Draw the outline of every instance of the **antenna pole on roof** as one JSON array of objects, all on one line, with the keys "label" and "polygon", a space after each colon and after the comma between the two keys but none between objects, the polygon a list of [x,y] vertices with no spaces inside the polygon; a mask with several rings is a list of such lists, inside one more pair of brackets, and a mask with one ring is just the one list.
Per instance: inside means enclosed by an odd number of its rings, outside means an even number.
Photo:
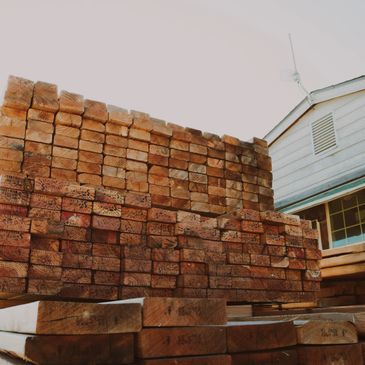
[{"label": "antenna pole on roof", "polygon": [[299,87],[305,94],[309,103],[312,104],[312,100],[310,94],[304,86],[301,80],[300,74],[299,73],[297,69],[296,61],[295,56],[293,44],[290,32],[288,35],[289,39],[292,57],[294,67],[294,71],[292,75],[293,81],[296,82]]}]

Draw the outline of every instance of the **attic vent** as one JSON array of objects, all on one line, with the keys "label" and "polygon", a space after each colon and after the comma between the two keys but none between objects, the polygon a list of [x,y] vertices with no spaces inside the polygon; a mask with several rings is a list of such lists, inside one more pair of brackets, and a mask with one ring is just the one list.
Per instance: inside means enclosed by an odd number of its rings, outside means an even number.
[{"label": "attic vent", "polygon": [[336,137],[334,125],[333,117],[332,113],[331,113],[312,123],[312,135],[314,151],[315,155],[319,154],[335,146],[336,146]]}]

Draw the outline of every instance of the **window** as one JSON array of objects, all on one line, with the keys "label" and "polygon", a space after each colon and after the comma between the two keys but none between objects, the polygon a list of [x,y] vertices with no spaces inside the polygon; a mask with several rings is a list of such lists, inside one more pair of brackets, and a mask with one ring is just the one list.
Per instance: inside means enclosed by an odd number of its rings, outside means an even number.
[{"label": "window", "polygon": [[336,146],[336,136],[333,118],[333,116],[331,112],[320,119],[312,123],[311,127],[312,129],[312,137],[314,152],[315,156],[330,149]]},{"label": "window", "polygon": [[330,223],[330,228],[332,240],[332,247],[337,247],[354,243],[365,241],[365,189],[364,189],[353,194],[345,196],[330,202],[328,204]]}]

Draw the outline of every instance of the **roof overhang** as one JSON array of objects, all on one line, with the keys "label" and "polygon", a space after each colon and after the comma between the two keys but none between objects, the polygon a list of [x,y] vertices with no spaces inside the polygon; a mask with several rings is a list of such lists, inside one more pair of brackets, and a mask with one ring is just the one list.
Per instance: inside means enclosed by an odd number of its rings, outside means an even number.
[{"label": "roof overhang", "polygon": [[331,86],[316,90],[310,93],[308,97],[304,99],[281,121],[263,138],[268,142],[269,146],[273,143],[295,123],[298,119],[312,108],[316,104],[349,94],[363,90],[365,90],[365,75],[343,82]]}]

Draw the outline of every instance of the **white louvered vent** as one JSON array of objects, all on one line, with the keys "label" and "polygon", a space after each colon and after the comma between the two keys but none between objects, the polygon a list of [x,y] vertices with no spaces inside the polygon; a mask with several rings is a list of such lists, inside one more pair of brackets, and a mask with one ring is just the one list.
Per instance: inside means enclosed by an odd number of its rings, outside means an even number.
[{"label": "white louvered vent", "polygon": [[314,151],[315,155],[319,154],[335,146],[336,146],[336,137],[334,124],[333,117],[332,113],[331,113],[312,123],[312,135]]}]

